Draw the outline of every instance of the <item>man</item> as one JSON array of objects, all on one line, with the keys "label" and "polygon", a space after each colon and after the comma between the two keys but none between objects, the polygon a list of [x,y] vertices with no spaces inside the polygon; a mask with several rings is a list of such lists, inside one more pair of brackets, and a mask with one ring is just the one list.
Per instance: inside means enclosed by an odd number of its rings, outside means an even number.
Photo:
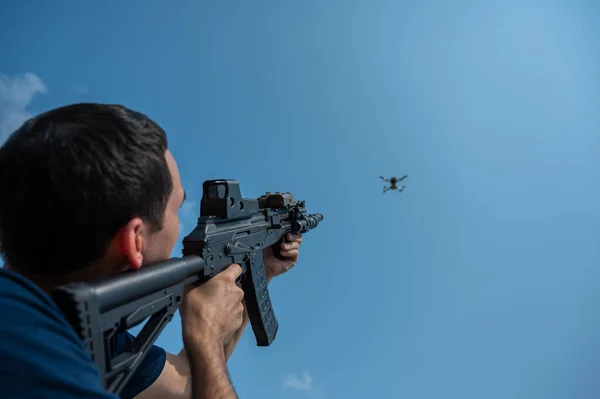
[{"label": "man", "polygon": [[[53,287],[75,281],[86,281],[141,267],[148,263],[169,258],[179,235],[178,210],[185,198],[176,162],[167,147],[166,134],[158,125],[144,115],[120,106],[96,104],[76,104],[55,109],[31,119],[9,137],[0,150],[0,249],[6,263],[0,274],[0,383],[3,398],[69,399],[80,398],[115,399],[102,390],[96,368],[79,339],[49,295]],[[243,305],[243,292],[234,282],[241,272],[239,264],[232,266],[200,287],[188,287],[180,310],[184,351],[171,355],[155,345],[121,394],[122,398],[152,399],[157,398],[237,398],[227,371],[226,363],[247,326],[248,318]],[[268,280],[289,270],[297,261],[301,236],[291,236],[278,248],[267,248],[263,254]],[[121,353],[133,336],[124,332],[113,341],[112,354]],[[273,254],[276,249],[286,260],[278,260]]]}]

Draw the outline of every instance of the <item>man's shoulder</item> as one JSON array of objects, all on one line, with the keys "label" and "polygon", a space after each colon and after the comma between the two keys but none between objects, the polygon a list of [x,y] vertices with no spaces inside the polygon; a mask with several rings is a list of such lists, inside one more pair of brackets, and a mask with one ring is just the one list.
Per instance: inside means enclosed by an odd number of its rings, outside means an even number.
[{"label": "man's shoulder", "polygon": [[70,398],[69,392],[78,392],[93,397],[109,397],[101,391],[97,370],[86,351],[81,341],[50,297],[31,282],[9,270],[1,269],[0,274],[0,341],[0,359],[11,359],[0,363],[0,385],[8,397],[27,397],[52,398],[57,397]]},{"label": "man's shoulder", "polygon": [[57,306],[52,300],[49,295],[44,292],[32,282],[15,272],[0,267],[0,306],[1,304],[0,312],[5,312],[10,307],[32,307],[37,310],[45,310],[50,311],[55,317],[60,315],[60,311]]},{"label": "man's shoulder", "polygon": [[[30,326],[38,324],[53,324],[53,330],[62,329],[71,338],[78,338],[72,329],[58,306],[51,298],[51,297],[32,282],[20,275],[12,271],[2,268],[0,271],[0,317],[3,321],[1,329],[4,334],[7,330],[14,331],[21,329],[28,331],[33,331]],[[45,331],[38,330],[37,335],[43,334]]]},{"label": "man's shoulder", "polygon": [[58,307],[48,295],[31,282],[14,272],[3,269],[0,272],[0,324],[0,354],[9,356],[18,364],[23,363],[32,364],[43,355],[48,355],[52,352],[69,356],[75,353],[79,356],[86,355],[85,348]]},{"label": "man's shoulder", "polygon": [[[99,390],[99,378],[98,371],[81,341],[51,297],[30,281],[12,271],[0,268],[0,346],[0,358],[13,360],[8,364],[0,364],[0,386],[17,387],[23,384],[28,386],[18,391],[25,396],[37,385],[60,384],[73,390],[85,382],[94,390]],[[164,368],[166,357],[164,349],[153,345],[123,391],[121,397],[132,398],[154,383]],[[128,351],[135,337],[127,332],[118,332],[114,337],[110,350],[113,357]],[[27,383],[23,378],[17,375],[27,376]],[[8,377],[11,381],[3,381]]]}]

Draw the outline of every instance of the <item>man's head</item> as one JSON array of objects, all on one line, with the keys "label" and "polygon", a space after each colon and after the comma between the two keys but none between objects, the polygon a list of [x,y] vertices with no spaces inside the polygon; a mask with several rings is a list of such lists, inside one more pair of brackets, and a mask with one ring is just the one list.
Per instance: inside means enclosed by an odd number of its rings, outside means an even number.
[{"label": "man's head", "polygon": [[117,105],[91,104],[76,104],[55,109],[33,118],[12,134],[0,149],[0,250],[10,268],[48,286],[67,281],[99,277],[130,268],[138,268],[144,263],[168,258],[175,244],[179,233],[178,209],[185,198],[175,160],[167,148],[167,135],[157,124],[144,115]]}]

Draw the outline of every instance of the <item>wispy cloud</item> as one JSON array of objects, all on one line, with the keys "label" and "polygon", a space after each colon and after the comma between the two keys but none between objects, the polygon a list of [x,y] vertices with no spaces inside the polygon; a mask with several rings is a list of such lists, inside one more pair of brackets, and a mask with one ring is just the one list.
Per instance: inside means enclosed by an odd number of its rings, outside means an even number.
[{"label": "wispy cloud", "polygon": [[312,378],[306,371],[300,376],[295,375],[297,374],[292,373],[288,373],[285,377],[283,381],[283,387],[289,388],[309,393],[313,390]]},{"label": "wispy cloud", "polygon": [[80,84],[76,84],[73,88],[72,90],[74,95],[84,94],[88,92],[89,90],[88,88]]},{"label": "wispy cloud", "polygon": [[28,119],[33,115],[27,110],[36,95],[46,93],[47,87],[40,77],[30,72],[18,75],[8,76],[0,73],[0,145],[4,142],[9,135]]}]

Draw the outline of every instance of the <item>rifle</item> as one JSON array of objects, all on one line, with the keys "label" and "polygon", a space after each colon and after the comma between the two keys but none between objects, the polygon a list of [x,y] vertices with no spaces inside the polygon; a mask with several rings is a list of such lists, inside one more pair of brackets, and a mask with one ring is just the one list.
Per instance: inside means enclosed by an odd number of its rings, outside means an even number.
[{"label": "rifle", "polygon": [[[237,180],[205,180],[197,225],[183,240],[183,256],[147,265],[137,270],[130,270],[98,281],[70,283],[56,288],[51,295],[82,340],[92,359],[98,367],[102,384],[107,391],[119,394],[139,366],[152,345],[181,304],[185,285],[192,284],[201,285],[234,263],[240,264],[243,272],[238,281],[244,291],[245,304],[258,346],[269,346],[276,337],[278,325],[269,296],[263,261],[263,249],[275,244],[279,245],[288,233],[302,234],[316,227],[323,218],[322,214],[306,214],[305,201],[297,201],[291,193],[268,193],[258,198],[242,198]],[[149,319],[127,349],[115,358],[110,357],[110,343],[114,335],[141,324],[145,319]],[[274,248],[274,255],[281,259],[279,248]]]}]

